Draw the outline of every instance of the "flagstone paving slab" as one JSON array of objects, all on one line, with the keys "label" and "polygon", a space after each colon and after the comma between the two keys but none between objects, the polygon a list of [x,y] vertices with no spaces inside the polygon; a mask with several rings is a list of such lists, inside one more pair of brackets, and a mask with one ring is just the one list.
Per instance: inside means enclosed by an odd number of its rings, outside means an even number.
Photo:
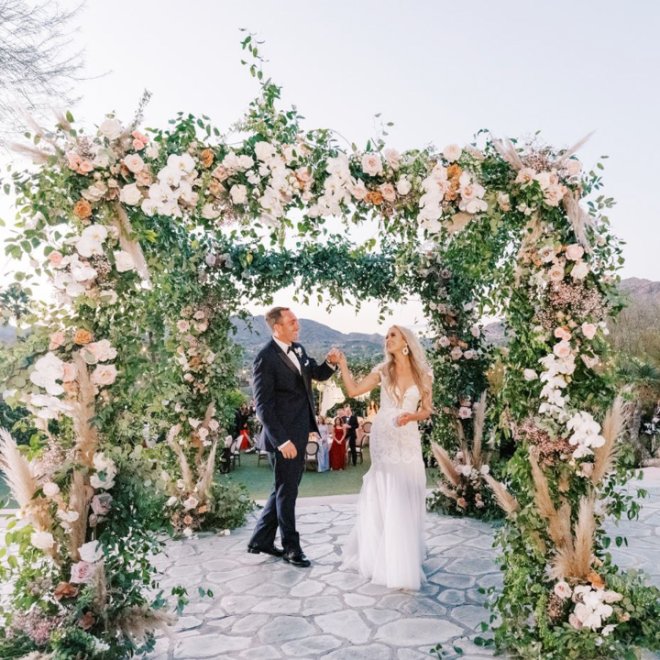
[{"label": "flagstone paving slab", "polygon": [[[167,556],[159,556],[156,561],[163,573],[163,585],[186,584],[192,601],[171,631],[159,638],[149,660],[190,660],[202,658],[265,660],[284,658],[339,660],[412,660],[431,657],[429,650],[442,642],[443,659],[466,658],[470,660],[493,657],[493,650],[475,645],[474,640],[480,633],[480,623],[490,617],[479,589],[499,588],[503,581],[492,546],[496,527],[479,521],[429,514],[425,525],[428,554],[424,567],[428,580],[419,592],[395,590],[369,582],[356,573],[341,569],[341,545],[355,518],[355,503],[316,500],[312,506],[300,501],[298,514],[305,552],[313,562],[311,569],[299,569],[267,555],[246,554],[246,546],[257,517],[253,515],[245,526],[228,536],[204,534],[197,538],[167,543]],[[628,536],[628,547],[612,548],[613,559],[623,567],[644,568],[652,582],[660,587],[660,486],[651,483],[640,521],[607,525],[612,537]],[[198,597],[197,588],[212,589],[213,597]],[[645,653],[642,658],[659,660],[657,655]]]}]

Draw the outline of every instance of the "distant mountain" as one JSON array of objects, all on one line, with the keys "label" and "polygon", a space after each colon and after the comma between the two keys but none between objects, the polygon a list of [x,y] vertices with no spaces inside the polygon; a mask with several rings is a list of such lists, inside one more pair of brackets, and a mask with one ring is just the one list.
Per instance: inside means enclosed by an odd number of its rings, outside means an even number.
[{"label": "distant mountain", "polygon": [[622,280],[620,288],[622,292],[626,294],[632,302],[649,303],[660,304],[660,282],[653,281],[639,278],[629,278]]},{"label": "distant mountain", "polygon": [[[343,333],[318,322],[307,319],[300,319],[300,340],[309,354],[318,359],[322,358],[333,346],[337,346],[350,357],[369,357],[382,355],[384,342],[384,336],[375,333],[371,334],[354,332],[350,333]],[[232,322],[236,332],[232,340],[244,349],[244,361],[251,363],[259,349],[270,339],[271,333],[265,321],[264,315],[250,318],[247,322],[237,317],[232,318]]]}]

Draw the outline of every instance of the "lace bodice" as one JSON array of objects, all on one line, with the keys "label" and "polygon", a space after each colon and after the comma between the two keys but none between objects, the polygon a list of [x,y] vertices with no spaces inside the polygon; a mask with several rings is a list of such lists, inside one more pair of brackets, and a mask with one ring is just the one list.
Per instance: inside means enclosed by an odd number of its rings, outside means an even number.
[{"label": "lace bodice", "polygon": [[402,426],[396,426],[395,422],[399,415],[405,412],[416,412],[420,399],[420,393],[418,387],[414,384],[407,388],[400,404],[393,398],[385,384],[385,377],[381,375],[381,407],[374,420],[371,435],[371,453],[373,464],[384,463],[390,464],[403,463],[411,463],[415,461],[422,461],[420,437],[417,422],[411,422]]}]

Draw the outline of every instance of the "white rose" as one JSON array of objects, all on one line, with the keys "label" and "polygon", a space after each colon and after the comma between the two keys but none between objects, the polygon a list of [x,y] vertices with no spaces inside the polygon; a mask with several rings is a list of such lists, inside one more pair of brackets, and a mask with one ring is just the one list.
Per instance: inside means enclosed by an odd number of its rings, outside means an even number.
[{"label": "white rose", "polygon": [[408,194],[411,190],[412,186],[411,182],[407,178],[403,177],[398,180],[396,185],[396,189],[400,196],[404,196]]},{"label": "white rose", "polygon": [[113,365],[98,365],[91,376],[92,383],[101,386],[105,386],[110,385],[115,382],[117,374],[117,368]]},{"label": "white rose", "polygon": [[450,163],[455,161],[459,159],[462,153],[462,149],[456,144],[450,144],[445,147],[442,152],[443,157]]},{"label": "white rose", "polygon": [[119,197],[121,202],[130,206],[134,206],[138,204],[142,199],[142,194],[135,183],[126,185],[122,188]]},{"label": "white rose", "polygon": [[110,118],[102,122],[98,129],[99,133],[110,140],[114,140],[120,136],[123,130],[121,123],[116,119]]},{"label": "white rose", "polygon": [[167,499],[166,506],[170,507],[175,505],[178,500],[179,499],[175,496],[171,496],[168,500]]},{"label": "white rose", "polygon": [[121,250],[119,251],[114,251],[115,264],[117,271],[121,273],[137,269],[133,258],[128,252]]},{"label": "white rose", "polygon": [[382,162],[379,154],[371,153],[365,153],[362,158],[361,163],[363,172],[368,175],[375,176],[382,173]]},{"label": "white rose", "polygon": [[241,184],[233,185],[230,190],[230,194],[233,204],[245,204],[247,201],[247,190],[246,186]]},{"label": "white rose", "polygon": [[276,154],[276,151],[272,144],[262,141],[255,144],[255,154],[260,161],[266,162],[272,160]]},{"label": "white rose", "polygon": [[30,538],[31,544],[35,547],[41,550],[49,550],[54,546],[55,542],[53,535],[48,532],[39,531],[32,533]]},{"label": "white rose", "polygon": [[84,544],[78,548],[79,555],[81,560],[91,564],[96,562],[103,557],[103,552],[97,540],[94,540]]},{"label": "white rose", "polygon": [[139,154],[129,154],[124,159],[124,164],[132,173],[136,174],[144,169],[144,162]]},{"label": "white rose", "polygon": [[60,490],[59,486],[53,482],[48,482],[43,485],[42,490],[45,496],[51,498],[59,494]]}]

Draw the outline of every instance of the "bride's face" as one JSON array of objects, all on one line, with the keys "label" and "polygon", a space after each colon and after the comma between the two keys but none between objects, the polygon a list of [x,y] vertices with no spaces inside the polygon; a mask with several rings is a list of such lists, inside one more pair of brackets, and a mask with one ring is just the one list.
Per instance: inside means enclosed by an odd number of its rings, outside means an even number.
[{"label": "bride's face", "polygon": [[386,337],[385,344],[386,351],[393,354],[401,351],[406,345],[405,339],[400,331],[396,328],[393,327],[388,330]]}]

